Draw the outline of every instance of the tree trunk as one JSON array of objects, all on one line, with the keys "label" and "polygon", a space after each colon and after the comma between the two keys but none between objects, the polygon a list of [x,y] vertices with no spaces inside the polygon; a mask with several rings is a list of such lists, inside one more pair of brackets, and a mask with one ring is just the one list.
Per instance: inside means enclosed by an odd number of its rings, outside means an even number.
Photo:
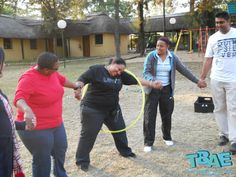
[{"label": "tree trunk", "polygon": [[165,18],[166,14],[166,10],[165,9],[166,5],[165,2],[166,4],[165,0],[163,0],[163,32],[165,37],[166,35],[166,16]]},{"label": "tree trunk", "polygon": [[53,53],[57,54],[57,37],[54,36],[53,39]]},{"label": "tree trunk", "polygon": [[138,3],[138,10],[139,26],[139,38],[138,47],[138,51],[142,57],[143,55],[144,57],[145,49],[145,40],[144,25],[143,9],[144,2],[142,1],[144,0],[140,0]]},{"label": "tree trunk", "polygon": [[195,0],[190,0],[190,12],[193,16],[194,12],[194,8]]},{"label": "tree trunk", "polygon": [[116,58],[120,58],[121,57],[120,48],[120,39],[119,24],[119,5],[120,1],[119,3],[120,0],[115,0],[115,23],[116,21],[115,30],[115,46]]}]

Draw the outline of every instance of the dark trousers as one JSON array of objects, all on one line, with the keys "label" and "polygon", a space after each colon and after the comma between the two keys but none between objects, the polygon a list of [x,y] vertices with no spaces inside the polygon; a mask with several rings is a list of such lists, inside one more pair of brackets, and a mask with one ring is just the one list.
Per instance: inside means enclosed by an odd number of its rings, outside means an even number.
[{"label": "dark trousers", "polygon": [[26,131],[18,131],[18,133],[22,141],[33,157],[32,167],[33,177],[50,177],[51,165],[51,155],[53,158],[54,166],[54,176],[59,177],[67,177],[66,170],[65,172],[64,166],[65,156],[67,148],[67,141],[66,134],[63,123],[62,125],[56,128],[46,129],[42,130]]},{"label": "dark trousers", "polygon": [[[89,154],[91,151],[94,145],[97,136],[103,124],[103,123],[107,126],[109,130],[117,130],[124,129],[125,125],[120,107],[118,115],[112,113],[107,111],[95,109],[87,106],[81,105],[81,125],[82,125],[79,142],[78,145],[76,155],[76,164],[79,165],[83,164],[88,165],[90,162],[90,158]],[[126,132],[124,131],[120,133],[113,133],[112,135],[115,142],[116,147],[118,150],[120,154],[125,156],[131,153],[131,148],[128,147],[128,142],[126,134]]]},{"label": "dark trousers", "polygon": [[13,138],[11,137],[0,137],[0,177],[12,177],[13,167]]},{"label": "dark trousers", "polygon": [[144,111],[144,122],[143,126],[144,136],[144,144],[147,146],[152,146],[154,142],[155,138],[156,119],[157,113],[157,109],[159,103],[159,109],[161,117],[162,122],[162,126],[163,139],[166,140],[172,140],[171,133],[171,119],[174,107],[174,100],[172,96],[171,95],[171,87],[169,86],[165,86],[160,90],[152,89],[151,93],[148,95],[146,95],[146,99]]}]

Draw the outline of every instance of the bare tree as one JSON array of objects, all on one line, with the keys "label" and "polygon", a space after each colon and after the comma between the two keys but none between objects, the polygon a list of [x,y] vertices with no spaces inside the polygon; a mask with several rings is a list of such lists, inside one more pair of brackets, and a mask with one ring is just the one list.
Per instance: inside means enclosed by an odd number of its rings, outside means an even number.
[{"label": "bare tree", "polygon": [[145,39],[144,24],[144,16],[143,12],[144,4],[144,0],[139,0],[138,3],[137,9],[138,9],[139,26],[139,31],[138,35],[139,34],[138,47],[138,51],[142,57],[143,55],[144,57],[145,49]]},{"label": "bare tree", "polygon": [[193,14],[194,14],[194,8],[195,0],[190,0],[189,4],[190,2],[190,13]]},{"label": "bare tree", "polygon": [[116,54],[116,58],[120,58],[121,57],[120,48],[120,39],[119,24],[119,17],[120,19],[119,14],[119,4],[120,0],[115,0],[115,19],[116,23],[115,28],[115,44]]}]

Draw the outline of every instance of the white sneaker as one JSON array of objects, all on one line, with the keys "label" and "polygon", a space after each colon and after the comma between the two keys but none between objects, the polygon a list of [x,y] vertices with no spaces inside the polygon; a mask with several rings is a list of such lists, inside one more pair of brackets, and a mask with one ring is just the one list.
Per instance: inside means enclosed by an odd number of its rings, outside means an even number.
[{"label": "white sneaker", "polygon": [[144,148],[144,152],[151,152],[152,150],[152,146],[145,146]]},{"label": "white sneaker", "polygon": [[165,144],[168,146],[173,146],[174,144],[175,143],[171,140],[164,140]]}]

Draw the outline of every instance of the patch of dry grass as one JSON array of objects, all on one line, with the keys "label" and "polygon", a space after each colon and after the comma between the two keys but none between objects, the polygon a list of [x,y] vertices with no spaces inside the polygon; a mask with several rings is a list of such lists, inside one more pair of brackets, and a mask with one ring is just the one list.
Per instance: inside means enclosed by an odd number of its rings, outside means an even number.
[{"label": "patch of dry grass", "polygon": [[[224,151],[228,151],[228,146],[220,147],[216,145],[218,136],[217,127],[214,119],[213,114],[194,113],[193,105],[198,95],[210,96],[209,88],[204,90],[200,90],[192,83],[178,74],[176,82],[175,101],[175,108],[173,116],[173,123],[172,134],[176,144],[172,147],[168,147],[163,143],[160,128],[160,118],[159,113],[157,118],[156,139],[154,146],[154,151],[150,153],[143,153],[143,146],[142,119],[135,126],[127,131],[130,146],[137,155],[137,159],[123,158],[118,155],[111,134],[100,133],[97,138],[96,143],[91,153],[91,166],[87,174],[77,169],[75,163],[75,153],[78,141],[80,129],[79,112],[79,102],[73,99],[73,90],[65,89],[63,116],[68,139],[68,147],[65,167],[70,177],[86,176],[93,177],[180,177],[203,176],[236,176],[234,166],[220,169],[202,167],[198,168],[193,171],[189,170],[190,166],[188,162],[185,158],[185,154],[194,153],[201,149],[208,150],[213,153],[218,153]],[[141,104],[141,95],[136,86],[124,87],[120,98],[126,123],[129,124],[140,110]],[[5,69],[4,76],[0,81],[1,88],[8,96],[10,100],[12,100],[17,81],[19,77],[29,66],[10,66]],[[77,61],[72,63],[68,63],[64,70],[63,67],[59,70],[71,80],[76,80],[79,75],[88,68],[89,64],[104,63],[104,60],[93,60],[91,61]],[[28,176],[32,176],[31,171],[31,157],[27,150],[21,144],[21,153],[23,158],[25,170]],[[128,63],[128,69],[137,75],[141,76],[143,63]],[[193,72],[199,75],[202,63],[196,62],[186,63]],[[205,175],[200,170],[208,170]],[[235,163],[235,156],[232,161]],[[223,173],[233,173],[231,174],[221,174]],[[208,174],[210,172],[213,174]]]}]

